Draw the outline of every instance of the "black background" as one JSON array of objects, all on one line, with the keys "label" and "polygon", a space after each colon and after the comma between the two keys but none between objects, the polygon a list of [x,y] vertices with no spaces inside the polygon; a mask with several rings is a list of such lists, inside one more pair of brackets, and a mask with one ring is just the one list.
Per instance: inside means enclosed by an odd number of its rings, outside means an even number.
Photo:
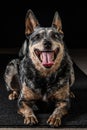
[{"label": "black background", "polygon": [[25,28],[25,16],[28,9],[31,9],[34,13],[36,17],[41,25],[42,26],[50,27],[52,22],[55,11],[58,11],[60,16],[62,20],[63,30],[65,35],[64,36],[64,40],[68,48],[72,49],[77,48],[87,48],[87,44],[86,40],[87,34],[87,10],[86,3],[78,1],[72,1],[54,0],[50,1],[43,0],[39,1],[31,0],[25,1],[20,0],[16,1],[9,1],[9,3],[5,1],[3,1],[1,12],[1,19],[2,23],[1,25],[2,29],[1,33],[2,33],[3,42],[0,43],[0,48],[10,48],[21,47],[21,46],[25,39],[25,32],[24,34]]},{"label": "black background", "polygon": [[[87,48],[87,41],[86,43],[87,35],[87,4],[82,1],[72,0],[74,1],[68,0],[48,0],[40,0],[40,2],[36,0],[14,0],[10,1],[10,0],[7,1],[3,0],[3,3],[0,3],[1,7],[0,8],[0,33],[1,31],[0,38],[0,48],[13,48],[20,47],[25,39],[24,31],[25,29],[25,16],[28,9],[32,9],[36,16],[42,26],[50,26],[52,22],[55,11],[58,11],[62,20],[63,28],[63,30],[65,35],[64,39],[68,48],[72,49],[77,48]],[[75,69],[76,81],[74,86],[73,91],[75,91],[75,95],[76,97],[72,105],[72,111],[70,117],[68,119],[65,119],[66,123],[66,125],[68,120],[68,127],[85,127],[85,125],[87,129],[87,105],[86,101],[87,97],[87,77],[81,71],[81,70],[76,67]],[[3,76],[2,76],[8,61],[12,59],[13,57],[14,56],[3,55],[5,56],[0,55],[1,62],[0,67],[0,95],[0,126],[6,127],[21,127],[24,125],[23,122],[23,118],[19,117],[16,110],[14,102],[7,101],[7,97],[8,95],[5,89],[3,82]]]}]

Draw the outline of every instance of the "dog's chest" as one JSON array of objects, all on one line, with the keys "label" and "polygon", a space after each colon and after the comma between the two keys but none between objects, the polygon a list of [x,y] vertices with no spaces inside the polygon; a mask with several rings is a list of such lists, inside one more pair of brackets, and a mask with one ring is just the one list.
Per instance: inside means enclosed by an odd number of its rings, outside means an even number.
[{"label": "dog's chest", "polygon": [[56,83],[57,83],[56,79],[55,79],[52,77],[45,78],[41,77],[40,77],[36,79],[35,80],[35,89],[37,93],[37,89],[38,91],[41,96],[41,100],[47,102],[48,100],[49,95],[52,93],[53,93],[53,88]]},{"label": "dog's chest", "polygon": [[48,102],[48,98],[46,94],[45,93],[42,97],[42,101],[47,102]]}]

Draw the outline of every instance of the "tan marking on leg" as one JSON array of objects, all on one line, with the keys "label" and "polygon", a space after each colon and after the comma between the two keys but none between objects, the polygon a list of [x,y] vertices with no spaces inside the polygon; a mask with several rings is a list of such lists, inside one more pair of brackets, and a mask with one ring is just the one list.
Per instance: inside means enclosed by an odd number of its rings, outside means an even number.
[{"label": "tan marking on leg", "polygon": [[52,99],[52,98],[55,99],[60,100],[62,101],[57,102],[56,107],[53,112],[52,114],[47,121],[47,122],[49,125],[53,125],[55,127],[59,127],[57,126],[61,125],[61,118],[65,115],[67,114],[67,108],[66,110],[67,102],[64,102],[61,100],[66,100],[64,99],[69,98],[69,86],[67,85],[61,88],[57,91],[54,93],[52,93],[54,94],[48,97]]},{"label": "tan marking on leg", "polygon": [[10,100],[14,100],[19,97],[17,96],[19,95],[17,91],[13,91],[10,95],[9,93],[8,99]]},{"label": "tan marking on leg", "polygon": [[29,125],[33,124],[31,125],[38,123],[38,121],[35,115],[34,114],[32,109],[24,102],[22,102],[22,108],[19,109],[18,113],[22,115],[24,118],[24,124],[31,124]]},{"label": "tan marking on leg", "polygon": [[42,97],[38,94],[37,94],[34,92],[28,87],[27,87],[25,83],[23,85],[22,92],[24,99],[29,100],[37,100],[41,98]]},{"label": "tan marking on leg", "polygon": [[69,96],[69,86],[65,85],[67,86],[65,86],[61,88],[57,91],[48,97],[48,98],[52,98],[61,100],[62,98],[62,100]]},{"label": "tan marking on leg", "polygon": [[53,126],[56,127],[60,126],[61,124],[61,118],[65,115],[67,114],[67,110],[65,108],[67,104],[66,102],[61,102],[56,105],[57,109],[56,107],[52,114],[48,119],[47,122],[48,124]]}]

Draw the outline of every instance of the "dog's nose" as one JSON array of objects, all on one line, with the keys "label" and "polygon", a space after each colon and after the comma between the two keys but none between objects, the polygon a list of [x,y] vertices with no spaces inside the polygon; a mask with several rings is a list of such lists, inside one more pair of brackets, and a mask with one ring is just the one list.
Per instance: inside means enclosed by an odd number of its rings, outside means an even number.
[{"label": "dog's nose", "polygon": [[44,44],[45,49],[51,49],[52,43],[49,41],[45,41]]}]

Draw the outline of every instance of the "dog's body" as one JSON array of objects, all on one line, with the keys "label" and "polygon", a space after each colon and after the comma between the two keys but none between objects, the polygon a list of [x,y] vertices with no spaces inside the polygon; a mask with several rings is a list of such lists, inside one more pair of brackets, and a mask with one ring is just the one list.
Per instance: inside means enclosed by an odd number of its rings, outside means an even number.
[{"label": "dog's body", "polygon": [[24,123],[27,124],[34,124],[38,123],[38,121],[33,111],[33,107],[35,103],[36,102],[40,100],[41,101],[48,102],[53,101],[55,104],[54,108],[55,108],[52,114],[49,118],[47,122],[49,125],[58,126],[61,124],[61,118],[66,114],[67,114],[70,103],[69,104],[70,94],[70,87],[74,82],[74,75],[73,64],[63,41],[63,36],[61,20],[58,14],[59,13],[56,13],[53,20],[52,27],[47,28],[43,27],[40,27],[38,22],[33,13],[30,9],[27,13],[25,21],[25,27],[26,25],[25,33],[27,37],[19,53],[19,59],[16,59],[10,62],[6,68],[5,75],[5,81],[8,89],[12,91],[12,92],[9,96],[10,100],[14,99],[18,97],[18,99],[19,113],[23,115],[24,117]]}]

